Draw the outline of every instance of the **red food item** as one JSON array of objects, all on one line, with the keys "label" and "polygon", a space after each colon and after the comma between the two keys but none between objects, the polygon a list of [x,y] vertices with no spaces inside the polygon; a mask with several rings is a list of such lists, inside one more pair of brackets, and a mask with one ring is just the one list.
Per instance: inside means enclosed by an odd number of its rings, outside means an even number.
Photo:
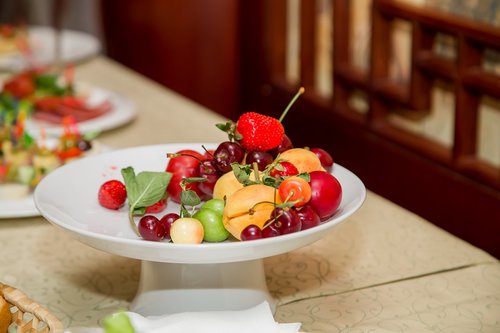
[{"label": "red food item", "polygon": [[142,238],[149,241],[160,241],[164,238],[165,232],[164,226],[155,216],[151,215],[144,215],[139,221],[138,226],[138,230]]},{"label": "red food item", "polygon": [[309,184],[305,179],[298,177],[289,177],[284,180],[280,185],[278,189],[279,194],[283,202],[289,202],[298,201],[293,205],[296,207],[300,207],[306,204],[311,198],[311,188]]},{"label": "red food item", "polygon": [[198,152],[193,150],[185,149],[186,150],[181,150],[175,153],[175,154],[180,156],[171,157],[165,170],[168,172],[174,173],[182,169],[197,169],[201,161],[205,159],[202,154]]},{"label": "red food item", "polygon": [[34,106],[35,110],[34,117],[40,120],[44,120],[53,123],[61,123],[65,117],[70,116],[74,118],[76,122],[80,122],[98,117],[110,111],[112,108],[111,102],[107,101],[92,107],[87,106],[82,98],[73,96],[45,96],[37,98],[34,102]]},{"label": "red food item", "polygon": [[329,173],[324,171],[314,171],[310,173],[311,198],[309,204],[316,212],[322,221],[324,221],[333,215],[341,203],[342,195],[342,190],[341,185],[335,177]]},{"label": "red food item", "polygon": [[109,180],[101,185],[98,192],[98,200],[101,206],[110,209],[116,210],[123,206],[126,200],[127,196],[125,185],[121,181],[117,180]]},{"label": "red food item", "polygon": [[27,97],[31,95],[35,92],[35,85],[32,73],[30,72],[23,72],[12,78],[5,83],[3,87],[3,91],[7,92],[17,98],[23,98]]},{"label": "red food item", "polygon": [[71,147],[71,148],[58,152],[58,155],[60,159],[64,161],[65,160],[72,158],[74,158],[80,156],[84,153],[84,151],[77,147]]},{"label": "red food item", "polygon": [[311,148],[310,151],[316,154],[316,155],[319,159],[323,168],[330,172],[334,163],[332,156],[325,150],[321,148]]},{"label": "red food item", "polygon": [[282,141],[284,133],[284,128],[278,119],[257,113],[253,112],[247,112],[240,116],[238,120],[236,129],[238,133],[242,135],[241,144],[247,151],[254,150],[259,150],[266,151],[277,147]]},{"label": "red food item", "polygon": [[161,212],[166,208],[167,202],[166,198],[159,200],[158,202],[146,208],[145,214],[153,214]]},{"label": "red food item", "polygon": [[[180,184],[183,178],[199,177],[198,168],[195,169],[191,168],[186,168],[182,169],[177,169],[177,171],[172,173],[171,179],[167,187],[167,191],[171,200],[177,203],[181,203],[181,198],[182,188]],[[203,200],[207,198],[207,195],[202,192],[199,188],[199,183],[196,182],[186,185],[186,190],[191,190],[195,191],[198,196]]]},{"label": "red food item", "polygon": [[287,161],[280,161],[282,162],[278,162],[276,166],[270,171],[270,176],[277,178],[281,177],[298,175],[299,173],[298,169],[291,163]]}]

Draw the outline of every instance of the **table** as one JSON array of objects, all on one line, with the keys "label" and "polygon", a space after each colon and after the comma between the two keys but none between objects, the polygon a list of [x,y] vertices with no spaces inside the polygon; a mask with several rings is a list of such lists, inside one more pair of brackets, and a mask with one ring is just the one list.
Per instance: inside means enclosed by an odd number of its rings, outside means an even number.
[{"label": "table", "polygon": [[[264,259],[268,289],[278,302],[275,318],[280,322],[301,322],[304,332],[439,332],[443,331],[466,332],[500,332],[500,264],[497,259],[448,233],[372,192],[368,191],[366,200],[361,209],[318,242],[292,252]],[[105,315],[127,307],[136,293],[140,270],[140,261],[98,251],[75,240],[40,217],[0,220],[0,281],[15,286],[56,315],[67,326],[98,326]],[[138,117],[130,124],[102,134],[99,139],[105,144],[115,148],[161,143],[184,142],[220,142],[226,135],[211,125],[223,121],[222,117],[104,57],[98,57],[76,68],[76,78],[125,95],[135,103],[138,109]]]}]

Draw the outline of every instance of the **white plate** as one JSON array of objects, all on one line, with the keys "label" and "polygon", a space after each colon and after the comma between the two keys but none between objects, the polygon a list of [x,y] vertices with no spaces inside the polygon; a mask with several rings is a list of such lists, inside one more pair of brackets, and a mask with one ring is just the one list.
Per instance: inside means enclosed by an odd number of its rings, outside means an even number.
[{"label": "white plate", "polygon": [[[136,109],[134,104],[127,98],[117,93],[98,87],[88,87],[88,102],[92,105],[96,105],[107,100],[111,102],[112,106],[112,110],[100,116],[86,121],[78,122],[78,128],[80,132],[104,131],[119,127],[133,120],[136,115]],[[26,128],[28,132],[34,136],[38,136],[42,127],[44,128],[45,132],[48,136],[60,136],[63,132],[63,126],[35,119],[28,119],[26,122]],[[79,86],[83,85],[80,82]]]},{"label": "white plate", "polygon": [[[69,30],[63,30],[61,34],[62,43],[61,52],[62,61],[65,63],[76,63],[96,55],[101,51],[101,43],[95,36],[81,32]],[[29,36],[29,42],[33,52],[33,61],[35,66],[48,65],[54,60],[54,49],[55,35],[54,31],[51,27],[35,26],[30,26],[28,30]],[[0,55],[0,69],[8,71],[17,71],[28,68],[29,64],[23,56],[18,53]]]},{"label": "white plate", "polygon": [[[15,218],[32,217],[41,215],[36,207],[33,198],[33,194],[31,193],[24,197],[17,199],[13,199],[9,200],[5,199],[0,199],[0,219]],[[110,147],[103,145],[99,143],[99,150],[97,151],[104,152],[112,150]],[[48,139],[46,144],[49,146],[56,143],[54,139]],[[1,183],[0,187],[3,186]]]},{"label": "white plate", "polygon": [[4,200],[0,200],[0,219],[10,218],[14,218],[31,217],[40,215],[40,214],[34,203],[32,194],[25,197],[20,199]]},{"label": "white plate", "polygon": [[[327,231],[355,212],[363,203],[366,193],[365,187],[358,177],[340,165],[336,165],[333,172],[343,187],[343,197],[339,209],[331,219],[317,227],[291,234],[270,238],[244,242],[230,241],[220,243],[186,244],[175,244],[167,242],[153,242],[140,239],[129,225],[125,206],[117,211],[108,210],[100,206],[97,200],[98,189],[103,182],[110,179],[122,179],[120,169],[129,166],[133,166],[136,172],[145,171],[164,171],[167,163],[166,153],[186,149],[202,151],[201,144],[172,144],[148,146],[118,150],[76,161],[60,168],[46,176],[35,190],[34,200],[42,215],[52,223],[88,245],[107,252],[132,258],[158,262],[194,264],[201,263],[226,263],[251,260],[280,254],[309,244],[322,238]],[[179,211],[179,206],[169,200],[166,211]],[[216,146],[204,144],[209,150]]]}]

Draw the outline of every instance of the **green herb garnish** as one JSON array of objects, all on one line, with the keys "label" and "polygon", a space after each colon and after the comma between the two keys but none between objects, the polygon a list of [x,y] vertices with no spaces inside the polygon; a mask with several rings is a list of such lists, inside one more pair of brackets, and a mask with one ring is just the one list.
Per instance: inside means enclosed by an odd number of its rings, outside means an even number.
[{"label": "green herb garnish", "polygon": [[133,220],[134,215],[143,215],[147,207],[157,202],[165,196],[166,190],[172,176],[172,174],[168,172],[161,172],[143,171],[136,175],[132,167],[128,167],[121,170],[127,192],[127,198],[129,205],[129,221],[133,229],[139,237],[140,235],[137,226]]}]

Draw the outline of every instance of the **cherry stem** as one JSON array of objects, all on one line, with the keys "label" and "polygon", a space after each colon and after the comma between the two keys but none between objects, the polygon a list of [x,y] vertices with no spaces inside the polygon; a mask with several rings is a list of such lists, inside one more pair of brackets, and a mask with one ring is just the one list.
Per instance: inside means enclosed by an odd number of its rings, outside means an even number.
[{"label": "cherry stem", "polygon": [[288,105],[282,114],[279,119],[279,122],[282,122],[292,105],[293,105],[300,95],[302,95],[305,91],[304,87],[300,87],[298,91]]},{"label": "cherry stem", "polygon": [[183,153],[167,153],[167,158],[174,158],[184,156],[192,157],[193,158],[200,162],[200,163],[204,161],[198,157],[191,154]]},{"label": "cherry stem", "polygon": [[270,201],[260,201],[262,202],[258,202],[251,207],[248,212],[250,214],[248,215],[253,215],[255,213],[255,209],[257,205],[264,204],[270,204],[275,205],[275,203]]}]

